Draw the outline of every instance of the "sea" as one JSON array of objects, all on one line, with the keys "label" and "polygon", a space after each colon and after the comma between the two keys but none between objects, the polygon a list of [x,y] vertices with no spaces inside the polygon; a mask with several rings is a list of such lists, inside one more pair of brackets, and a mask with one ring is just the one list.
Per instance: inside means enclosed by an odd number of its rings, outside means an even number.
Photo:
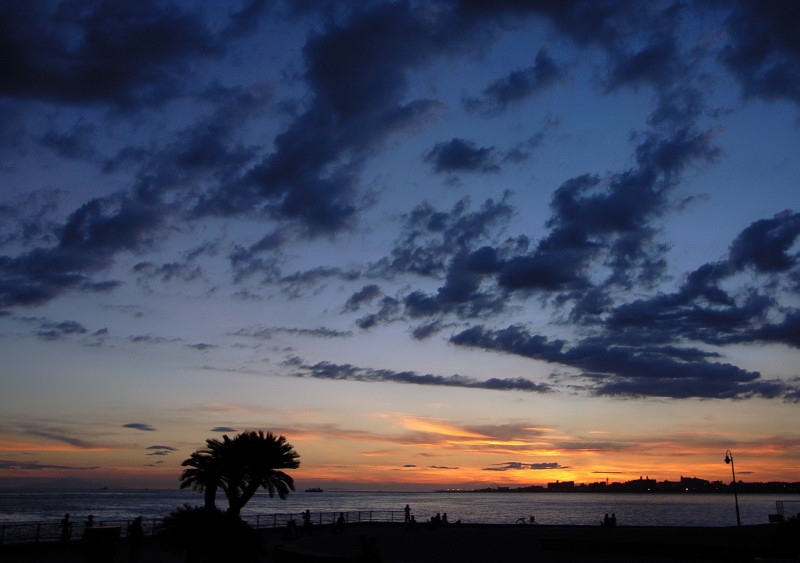
[{"label": "sea", "polygon": [[[270,497],[266,491],[259,491],[241,513],[248,522],[258,522],[263,526],[282,525],[292,516],[299,521],[301,512],[309,510],[316,522],[332,522],[338,513],[346,513],[348,520],[402,521],[404,507],[408,505],[417,522],[424,522],[437,513],[447,513],[449,522],[496,524],[515,524],[520,519],[529,522],[532,515],[537,525],[599,525],[605,514],[615,514],[619,526],[736,526],[736,509],[733,495],[721,494],[547,493],[425,492],[367,492],[335,491],[291,493],[285,500]],[[202,505],[202,494],[192,490],[0,490],[0,524],[40,522],[58,522],[67,512],[75,522],[81,522],[92,513],[96,522],[127,521],[141,515],[145,521],[158,521],[180,507]],[[738,499],[742,525],[768,524],[768,514],[776,512],[776,500],[800,501],[800,495],[782,495],[742,494]],[[218,507],[225,508],[226,500],[221,493],[218,497]]]}]

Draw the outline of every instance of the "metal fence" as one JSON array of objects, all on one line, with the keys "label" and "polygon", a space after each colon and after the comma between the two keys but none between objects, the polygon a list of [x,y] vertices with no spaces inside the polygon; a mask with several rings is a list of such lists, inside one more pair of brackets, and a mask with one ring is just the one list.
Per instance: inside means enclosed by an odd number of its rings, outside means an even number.
[{"label": "metal fence", "polygon": [[[0,524],[0,544],[51,542],[60,541],[62,532],[60,522],[23,522]],[[370,523],[374,522],[383,523],[404,522],[404,511],[369,511],[344,511],[311,513],[310,523],[315,526],[333,526],[341,514],[347,524]],[[285,528],[290,520],[294,520],[298,526],[302,526],[304,513],[276,513],[270,514],[245,515],[241,518],[255,529]],[[126,538],[128,527],[133,520],[97,520],[96,526],[118,526],[121,530],[121,537]],[[161,528],[163,520],[159,517],[142,522],[144,534],[148,536],[156,535]],[[85,529],[84,524],[74,523],[69,540],[78,540],[83,536]]]}]

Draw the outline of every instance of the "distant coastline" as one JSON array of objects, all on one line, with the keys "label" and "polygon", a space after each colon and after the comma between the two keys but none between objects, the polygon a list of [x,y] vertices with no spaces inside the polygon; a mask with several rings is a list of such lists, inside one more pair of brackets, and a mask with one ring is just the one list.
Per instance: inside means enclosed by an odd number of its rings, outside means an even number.
[{"label": "distant coastline", "polygon": [[[721,481],[710,481],[702,479],[681,477],[680,481],[657,481],[653,479],[645,478],[623,482],[599,482],[584,484],[577,484],[572,481],[557,481],[546,486],[538,485],[522,486],[518,487],[500,486],[475,489],[442,489],[436,492],[494,493],[653,493],[683,494],[687,493],[722,494],[730,494],[734,492],[733,483],[725,483]],[[800,482],[749,482],[738,481],[735,486],[737,494],[800,494]]]}]

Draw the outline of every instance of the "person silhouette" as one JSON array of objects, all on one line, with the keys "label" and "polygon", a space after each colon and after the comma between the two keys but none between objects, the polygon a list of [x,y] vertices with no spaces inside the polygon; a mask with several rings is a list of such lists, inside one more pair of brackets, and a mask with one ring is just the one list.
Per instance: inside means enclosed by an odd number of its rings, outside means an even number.
[{"label": "person silhouette", "polygon": [[344,533],[344,529],[346,522],[345,518],[343,513],[340,513],[340,514],[337,520],[336,519],[336,524],[334,530],[334,534]]},{"label": "person silhouette", "polygon": [[287,523],[286,536],[287,539],[293,539],[298,537],[298,533],[297,524],[293,517],[291,517]]},{"label": "person silhouette", "polygon": [[138,561],[140,548],[143,537],[142,517],[140,516],[133,520],[133,522],[127,527],[127,534],[129,545],[129,554],[128,561],[133,562]]},{"label": "person silhouette", "polygon": [[405,519],[405,523],[409,523],[411,519],[410,506],[407,504],[404,509]]},{"label": "person silhouette", "polygon": [[310,537],[312,534],[312,530],[311,515],[309,508],[303,514],[303,531],[308,533]]},{"label": "person silhouette", "polygon": [[61,521],[61,541],[66,543],[66,542],[70,541],[72,529],[72,524],[70,520],[70,514],[66,513]]}]

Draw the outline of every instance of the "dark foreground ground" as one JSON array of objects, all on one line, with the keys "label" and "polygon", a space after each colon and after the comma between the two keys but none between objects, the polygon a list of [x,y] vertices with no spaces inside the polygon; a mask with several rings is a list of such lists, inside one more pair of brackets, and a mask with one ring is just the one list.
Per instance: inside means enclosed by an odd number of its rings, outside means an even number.
[{"label": "dark foreground ground", "polygon": [[[350,526],[341,534],[333,534],[331,529],[315,528],[311,536],[287,539],[281,529],[262,532],[264,551],[261,562],[340,562],[471,563],[484,562],[489,563],[518,561],[552,563],[644,562],[649,563],[717,561],[800,561],[797,539],[788,539],[781,525],[703,528],[663,527],[620,527],[612,529],[582,526],[527,526],[453,525],[435,530],[420,528],[408,530],[397,524],[360,524]],[[69,546],[56,545],[0,546],[0,563],[84,563],[87,559],[77,542]],[[187,560],[184,554],[165,551],[156,540],[148,539],[141,547],[139,563],[181,563]],[[128,547],[123,540],[113,559],[114,563],[128,562]],[[381,559],[364,557],[362,544],[374,546]]]}]

